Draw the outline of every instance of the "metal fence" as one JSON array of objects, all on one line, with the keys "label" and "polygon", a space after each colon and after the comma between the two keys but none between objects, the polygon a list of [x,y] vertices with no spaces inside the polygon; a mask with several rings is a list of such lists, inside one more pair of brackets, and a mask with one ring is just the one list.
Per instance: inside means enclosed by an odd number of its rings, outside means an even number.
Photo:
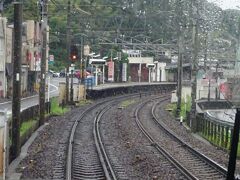
[{"label": "metal fence", "polygon": [[205,114],[198,114],[196,118],[197,118],[197,132],[201,134],[204,138],[208,140],[214,144],[225,149],[229,149],[229,148],[231,144],[231,139],[233,132],[233,128],[234,124],[230,122],[223,121],[215,118],[216,117],[211,116],[207,113],[203,113]]}]

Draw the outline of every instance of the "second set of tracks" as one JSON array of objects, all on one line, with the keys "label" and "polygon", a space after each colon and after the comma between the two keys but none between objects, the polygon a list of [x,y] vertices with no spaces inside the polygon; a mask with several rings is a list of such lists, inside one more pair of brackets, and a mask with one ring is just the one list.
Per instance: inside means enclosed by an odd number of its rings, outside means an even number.
[{"label": "second set of tracks", "polygon": [[[179,173],[178,179],[226,179],[227,170],[212,160],[196,150],[187,143],[182,140],[170,129],[168,127],[164,122],[157,118],[156,113],[158,105],[165,101],[169,100],[169,98],[160,98],[156,102],[156,98],[152,99],[153,100],[148,100],[139,105],[135,112],[135,116],[136,122],[141,130],[151,143],[176,169]],[[143,120],[140,111],[150,103],[155,105],[151,105],[151,114],[152,118],[148,118],[153,122],[154,125],[149,125],[150,123]],[[157,133],[152,133],[155,127]]]}]

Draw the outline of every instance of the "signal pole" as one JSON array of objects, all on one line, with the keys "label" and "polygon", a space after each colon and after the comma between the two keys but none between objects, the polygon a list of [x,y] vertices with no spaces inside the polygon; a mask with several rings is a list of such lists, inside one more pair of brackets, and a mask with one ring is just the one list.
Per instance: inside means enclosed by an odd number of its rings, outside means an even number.
[{"label": "signal pole", "polygon": [[74,104],[73,95],[73,67],[75,66],[71,66],[71,81],[70,94],[70,100],[71,104]]},{"label": "signal pole", "polygon": [[39,95],[39,100],[40,116],[39,125],[43,125],[45,121],[45,95],[46,77],[46,72],[47,48],[47,4],[48,0],[42,0],[41,3],[42,3],[41,22],[42,41],[42,45],[41,62],[41,71]]},{"label": "signal pole", "polygon": [[23,20],[22,13],[22,2],[14,2],[14,47],[13,68],[13,89],[12,110],[12,154],[14,159],[19,155],[21,150],[20,149],[21,146],[20,141],[20,109],[21,103],[20,105],[21,97],[21,71],[22,51],[22,18]]},{"label": "signal pole", "polygon": [[70,57],[70,0],[68,0],[67,16],[67,27],[66,32],[67,30],[66,35],[66,40],[67,56],[67,61],[66,76],[66,94],[65,101],[67,105],[69,102],[69,67],[71,62]]}]

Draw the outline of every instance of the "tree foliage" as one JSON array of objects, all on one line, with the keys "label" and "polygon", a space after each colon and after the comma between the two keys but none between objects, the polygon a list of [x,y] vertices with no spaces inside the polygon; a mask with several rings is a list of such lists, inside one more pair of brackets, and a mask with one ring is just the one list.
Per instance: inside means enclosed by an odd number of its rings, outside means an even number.
[{"label": "tree foliage", "polygon": [[[106,40],[114,42],[118,39],[130,40],[131,38],[135,38],[142,42],[147,41],[157,41],[161,43],[168,43],[177,44],[179,27],[184,32],[185,46],[186,52],[191,51],[192,43],[192,31],[193,21],[198,19],[200,44],[199,43],[200,57],[204,54],[206,48],[210,51],[217,53],[223,51],[222,46],[225,46],[225,50],[229,50],[233,53],[230,49],[236,44],[236,39],[239,39],[239,27],[240,22],[239,18],[240,14],[238,10],[230,10],[224,11],[215,5],[204,0],[153,0],[71,0],[71,23],[70,21],[72,42],[78,44],[89,44],[93,51],[99,52],[103,55],[109,54],[109,49],[116,49],[111,45],[102,45],[98,43]],[[51,0],[48,4],[50,35],[50,53],[54,55],[56,60],[66,64],[66,36],[67,12],[68,0]],[[23,0],[24,8],[24,19],[26,20],[30,18],[36,20],[40,20],[40,15],[39,6],[35,0]],[[8,17],[9,22],[13,22],[13,6],[9,0],[5,2],[4,15]]]}]

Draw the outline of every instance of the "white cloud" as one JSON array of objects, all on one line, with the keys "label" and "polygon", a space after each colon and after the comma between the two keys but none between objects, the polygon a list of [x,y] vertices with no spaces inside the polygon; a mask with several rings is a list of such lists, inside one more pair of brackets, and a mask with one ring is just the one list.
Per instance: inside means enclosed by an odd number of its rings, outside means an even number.
[{"label": "white cloud", "polygon": [[239,9],[240,11],[240,0],[209,0],[207,1],[212,2],[216,4],[222,8],[223,9]]}]

